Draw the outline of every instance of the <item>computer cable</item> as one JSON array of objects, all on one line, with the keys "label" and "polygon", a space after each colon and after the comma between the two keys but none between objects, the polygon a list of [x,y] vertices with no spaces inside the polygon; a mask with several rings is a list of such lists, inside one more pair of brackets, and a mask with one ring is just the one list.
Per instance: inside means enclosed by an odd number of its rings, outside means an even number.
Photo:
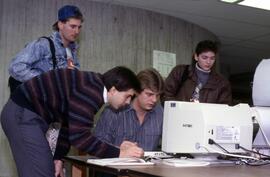
[{"label": "computer cable", "polygon": [[[261,159],[257,158],[256,159],[250,158],[247,159],[247,155],[246,157],[245,155],[244,159],[238,155],[236,156],[235,154],[229,153],[227,154],[231,154],[229,156],[237,157],[241,158],[239,160],[239,162],[241,162],[247,165],[254,166],[259,166],[268,165],[270,164],[270,160]],[[240,148],[250,153],[257,154],[261,156],[264,156],[270,158],[270,156],[260,153],[255,151],[249,150],[243,147],[238,144],[236,144],[236,148]],[[213,140],[211,139],[209,139],[209,144],[213,144],[216,145],[223,150],[227,151],[228,152],[227,150]],[[254,157],[252,156],[248,156],[249,157]]]},{"label": "computer cable", "polygon": [[245,164],[251,166],[258,166],[269,165],[270,163],[270,161],[268,160],[254,160],[248,159],[250,160],[244,159],[239,159],[240,161],[239,160],[240,165],[243,164]]},{"label": "computer cable", "polygon": [[[210,152],[214,152],[219,154],[233,157],[244,158],[256,160],[260,160],[258,158],[250,156],[240,155],[231,153],[227,153],[228,151],[226,150],[227,152],[224,152],[216,150],[212,148],[201,145],[199,146],[202,147],[206,149]],[[222,150],[225,150],[225,148],[222,147]],[[220,148],[222,146],[216,146]],[[215,142],[214,140],[211,141]],[[215,145],[218,143],[213,144]]]},{"label": "computer cable", "polygon": [[260,155],[260,156],[264,156],[265,157],[270,158],[270,156],[268,155],[257,152],[258,151],[249,150],[239,145],[238,144],[239,148],[240,148],[248,152]]},{"label": "computer cable", "polygon": [[228,151],[220,145],[213,140],[214,139],[209,139],[208,142],[208,144],[212,145],[213,144],[217,146],[221,149],[226,153],[231,153]]}]

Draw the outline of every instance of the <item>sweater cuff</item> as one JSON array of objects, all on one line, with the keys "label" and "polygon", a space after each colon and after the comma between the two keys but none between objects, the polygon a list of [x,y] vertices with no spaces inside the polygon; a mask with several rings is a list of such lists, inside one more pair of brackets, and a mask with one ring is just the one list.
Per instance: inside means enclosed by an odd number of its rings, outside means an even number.
[{"label": "sweater cuff", "polygon": [[109,145],[104,152],[103,158],[110,158],[119,157],[120,153],[120,149],[119,148],[112,145]]},{"label": "sweater cuff", "polygon": [[53,159],[54,160],[62,160],[64,156],[61,154],[54,154]]}]

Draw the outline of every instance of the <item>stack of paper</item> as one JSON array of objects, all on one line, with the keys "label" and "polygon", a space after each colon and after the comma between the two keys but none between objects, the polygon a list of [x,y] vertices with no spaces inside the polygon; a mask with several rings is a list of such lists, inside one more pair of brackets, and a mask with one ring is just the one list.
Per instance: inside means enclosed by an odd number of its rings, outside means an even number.
[{"label": "stack of paper", "polygon": [[206,166],[210,164],[209,162],[201,161],[194,160],[190,159],[180,159],[175,158],[171,159],[163,159],[162,162],[164,164],[177,167],[193,167],[202,166]]},{"label": "stack of paper", "polygon": [[87,162],[88,163],[104,166],[113,165],[154,165],[154,163],[152,162],[147,162],[142,159],[138,158],[107,158],[103,159],[88,159]]}]

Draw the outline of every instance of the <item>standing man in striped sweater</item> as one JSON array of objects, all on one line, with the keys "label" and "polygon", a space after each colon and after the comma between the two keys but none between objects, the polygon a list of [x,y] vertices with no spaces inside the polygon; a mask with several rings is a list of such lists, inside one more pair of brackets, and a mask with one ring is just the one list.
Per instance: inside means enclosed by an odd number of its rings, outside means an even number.
[{"label": "standing man in striped sweater", "polygon": [[[118,147],[106,143],[93,136],[90,129],[93,125],[95,114],[101,107],[106,102],[116,109],[118,109],[130,103],[132,97],[136,91],[140,93],[140,84],[135,74],[130,70],[124,67],[115,67],[102,75],[97,73],[66,69],[53,70],[33,78],[19,86],[3,108],[1,115],[1,121],[2,127],[9,141],[16,164],[19,176],[24,177],[34,176],[37,177],[46,176],[50,177],[59,175],[62,176],[61,171],[62,164],[54,166],[54,161],[60,161],[68,152],[71,144],[80,150],[99,157],[131,157],[129,156],[139,157],[143,155],[143,150],[134,143],[125,141]],[[52,156],[49,145],[45,137],[48,125],[53,122],[60,122],[61,126],[56,149],[54,156]]]},{"label": "standing man in striped sweater", "polygon": [[[50,70],[63,68],[67,68],[72,69],[80,67],[79,61],[77,55],[78,49],[78,45],[76,41],[79,36],[84,18],[83,20],[83,15],[79,8],[73,5],[65,5],[58,10],[58,20],[54,23],[53,28],[54,32],[48,37],[41,37],[31,42],[24,47],[12,60],[9,66],[9,75],[10,73],[9,82],[10,92],[12,93],[21,83],[26,81],[36,76],[46,72]],[[56,144],[56,142],[59,131],[58,126],[60,125],[56,123],[55,124],[51,124],[46,135],[50,145],[53,154],[54,153]]]}]

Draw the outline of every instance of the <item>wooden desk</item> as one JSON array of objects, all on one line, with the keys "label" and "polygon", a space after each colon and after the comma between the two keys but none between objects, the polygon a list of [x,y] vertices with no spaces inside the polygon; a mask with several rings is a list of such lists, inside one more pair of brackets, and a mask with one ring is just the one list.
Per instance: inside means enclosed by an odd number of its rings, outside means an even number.
[{"label": "wooden desk", "polygon": [[164,165],[157,165],[153,166],[129,167],[127,172],[128,176],[133,177],[152,177],[156,176],[169,177],[182,177],[180,176],[187,177],[265,177],[270,176],[270,165],[266,166],[251,166],[241,165],[231,166],[199,167],[175,167]]},{"label": "wooden desk", "polygon": [[96,171],[103,172],[119,176],[123,176],[127,175],[127,167],[125,166],[101,166],[93,164],[91,164],[87,163],[87,159],[91,158],[95,158],[91,156],[66,156],[64,159],[65,161],[71,163],[73,166],[74,164],[87,167],[91,172],[92,173],[88,175],[91,176],[95,176],[95,173]]},{"label": "wooden desk", "polygon": [[120,176],[141,177],[182,177],[180,176],[187,177],[266,177],[270,176],[270,165],[260,166],[248,166],[244,165],[226,166],[220,166],[198,167],[175,167],[159,164],[152,166],[102,166],[86,163],[87,159],[92,157],[78,156],[70,156],[65,158],[65,160],[79,165],[83,165],[91,169],[95,172],[95,171],[99,171]]}]

